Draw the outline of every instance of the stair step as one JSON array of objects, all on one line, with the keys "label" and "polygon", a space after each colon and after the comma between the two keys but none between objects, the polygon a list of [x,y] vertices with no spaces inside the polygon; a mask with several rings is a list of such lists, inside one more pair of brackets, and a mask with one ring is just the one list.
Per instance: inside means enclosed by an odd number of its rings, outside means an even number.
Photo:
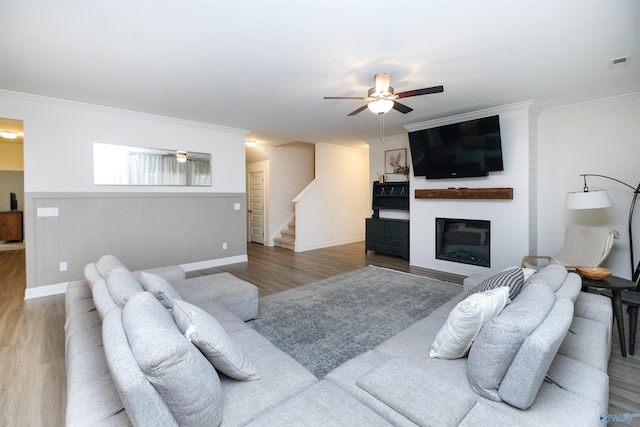
[{"label": "stair step", "polygon": [[295,250],[295,241],[293,238],[285,237],[278,237],[274,238],[274,244],[275,246],[284,248],[290,250]]},{"label": "stair step", "polygon": [[289,229],[281,231],[281,235],[284,237],[285,236],[293,238],[295,238],[295,229]]},{"label": "stair step", "polygon": [[295,221],[291,222],[290,223],[289,221],[288,226],[290,229],[295,229]]}]

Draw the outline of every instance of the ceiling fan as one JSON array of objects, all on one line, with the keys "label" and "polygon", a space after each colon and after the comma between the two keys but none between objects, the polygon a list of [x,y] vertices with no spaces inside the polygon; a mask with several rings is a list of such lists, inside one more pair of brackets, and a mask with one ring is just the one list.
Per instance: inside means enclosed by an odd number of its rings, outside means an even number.
[{"label": "ceiling fan", "polygon": [[404,114],[411,112],[413,109],[396,101],[396,99],[409,97],[443,92],[443,86],[438,86],[402,92],[394,94],[394,89],[390,86],[391,76],[387,74],[375,74],[375,86],[369,89],[367,97],[325,97],[322,99],[346,99],[365,100],[370,102],[348,114],[348,116],[353,116],[363,111],[368,108],[373,112],[377,114],[384,114],[392,109],[392,108]]}]

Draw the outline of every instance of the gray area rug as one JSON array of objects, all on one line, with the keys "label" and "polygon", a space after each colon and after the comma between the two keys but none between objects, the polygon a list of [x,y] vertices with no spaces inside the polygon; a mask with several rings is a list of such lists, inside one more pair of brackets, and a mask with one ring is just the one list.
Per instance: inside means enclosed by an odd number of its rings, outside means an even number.
[{"label": "gray area rug", "polygon": [[463,286],[373,266],[369,266],[362,269],[268,296],[260,299],[258,318],[250,323],[253,328],[307,368],[320,379],[333,369],[348,360],[374,347],[413,323],[427,316],[435,309],[463,290]]}]

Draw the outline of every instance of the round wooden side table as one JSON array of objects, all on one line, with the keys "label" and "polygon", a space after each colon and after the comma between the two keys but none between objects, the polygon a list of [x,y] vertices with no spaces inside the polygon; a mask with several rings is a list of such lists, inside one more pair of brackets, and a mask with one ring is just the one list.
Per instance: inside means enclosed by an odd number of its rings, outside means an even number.
[{"label": "round wooden side table", "polygon": [[622,303],[621,292],[622,290],[635,288],[635,283],[629,280],[615,276],[610,276],[609,278],[600,280],[595,280],[582,277],[582,288],[584,292],[591,288],[611,291],[613,312],[615,320],[617,324],[622,356],[626,358],[626,345],[624,331],[624,327]]}]

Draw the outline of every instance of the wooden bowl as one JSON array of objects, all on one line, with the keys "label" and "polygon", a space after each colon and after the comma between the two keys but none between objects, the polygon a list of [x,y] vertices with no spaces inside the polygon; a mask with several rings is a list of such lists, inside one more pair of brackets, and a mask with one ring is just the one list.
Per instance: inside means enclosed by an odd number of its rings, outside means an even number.
[{"label": "wooden bowl", "polygon": [[608,278],[612,275],[612,270],[608,269],[609,268],[598,267],[580,266],[576,266],[576,271],[582,276],[589,279],[594,280],[600,280]]}]

